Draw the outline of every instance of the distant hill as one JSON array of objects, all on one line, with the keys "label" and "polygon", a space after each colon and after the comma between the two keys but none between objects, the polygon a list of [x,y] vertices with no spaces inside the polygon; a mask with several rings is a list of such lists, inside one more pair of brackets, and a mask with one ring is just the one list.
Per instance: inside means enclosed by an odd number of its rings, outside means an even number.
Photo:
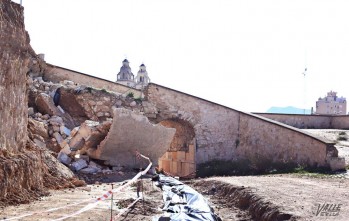
[{"label": "distant hill", "polygon": [[[267,113],[273,113],[290,114],[304,114],[304,109],[294,107],[290,106],[286,107],[272,107],[267,110]],[[305,109],[305,114],[311,114],[311,110],[309,109]]]}]

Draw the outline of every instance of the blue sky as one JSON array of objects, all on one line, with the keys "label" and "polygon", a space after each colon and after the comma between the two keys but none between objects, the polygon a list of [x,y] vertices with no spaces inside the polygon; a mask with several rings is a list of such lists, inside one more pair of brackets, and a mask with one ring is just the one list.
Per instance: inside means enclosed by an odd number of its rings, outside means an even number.
[{"label": "blue sky", "polygon": [[[137,73],[139,65],[144,61],[152,82],[186,92],[242,111],[263,112],[272,106],[293,106],[310,109],[318,98],[331,90],[337,91],[339,96],[349,97],[348,77],[349,71],[349,14],[347,10],[349,5],[346,1],[296,0],[259,1],[209,0],[178,0],[174,1],[164,0],[56,0],[23,0],[26,28],[29,32],[32,46],[37,53],[45,53],[47,62],[110,80],[115,80],[123,59],[128,58],[133,72]],[[306,79],[302,74],[306,65],[308,69]]]}]

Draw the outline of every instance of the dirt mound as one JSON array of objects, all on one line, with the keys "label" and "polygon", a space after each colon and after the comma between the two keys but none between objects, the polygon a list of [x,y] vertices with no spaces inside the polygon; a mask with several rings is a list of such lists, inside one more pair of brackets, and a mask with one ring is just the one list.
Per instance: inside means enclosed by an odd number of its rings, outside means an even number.
[{"label": "dirt mound", "polygon": [[236,207],[243,210],[247,210],[249,214],[253,220],[265,221],[278,220],[295,220],[298,218],[293,215],[281,212],[275,204],[274,206],[271,202],[267,202],[258,196],[252,193],[249,188],[241,187],[236,187],[236,186],[218,181],[212,181],[214,180],[206,181],[200,180],[200,182],[194,182],[193,186],[198,189],[207,194],[211,194],[215,198],[217,199],[222,206],[229,207]]}]

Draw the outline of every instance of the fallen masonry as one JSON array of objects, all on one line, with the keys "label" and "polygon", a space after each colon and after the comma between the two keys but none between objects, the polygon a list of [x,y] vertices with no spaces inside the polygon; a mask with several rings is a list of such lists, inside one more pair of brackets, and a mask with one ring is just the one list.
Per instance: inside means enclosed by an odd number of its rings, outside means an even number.
[{"label": "fallen masonry", "polygon": [[122,166],[131,167],[135,165],[134,152],[138,151],[149,157],[153,162],[157,162],[158,160],[169,148],[175,132],[175,128],[167,128],[160,125],[153,125],[148,121],[147,117],[137,114],[136,114],[129,110],[119,108],[115,108],[113,114],[113,122],[106,137],[97,148],[91,148],[87,150],[87,154],[91,157],[97,159],[105,160],[107,165],[116,166],[120,165]]}]

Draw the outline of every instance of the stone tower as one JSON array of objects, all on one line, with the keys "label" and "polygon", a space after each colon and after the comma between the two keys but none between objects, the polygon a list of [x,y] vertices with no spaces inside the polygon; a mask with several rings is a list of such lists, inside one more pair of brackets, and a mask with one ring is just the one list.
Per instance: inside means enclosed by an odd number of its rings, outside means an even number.
[{"label": "stone tower", "polygon": [[142,89],[150,83],[150,79],[146,70],[146,67],[143,63],[142,65],[141,63],[140,68],[137,74],[136,79],[136,88],[138,89]]},{"label": "stone tower", "polygon": [[131,69],[129,65],[129,61],[126,59],[125,59],[121,68],[120,67],[120,71],[117,75],[117,82],[124,85],[131,87],[133,87],[135,86],[134,77],[133,72],[132,74]]}]

